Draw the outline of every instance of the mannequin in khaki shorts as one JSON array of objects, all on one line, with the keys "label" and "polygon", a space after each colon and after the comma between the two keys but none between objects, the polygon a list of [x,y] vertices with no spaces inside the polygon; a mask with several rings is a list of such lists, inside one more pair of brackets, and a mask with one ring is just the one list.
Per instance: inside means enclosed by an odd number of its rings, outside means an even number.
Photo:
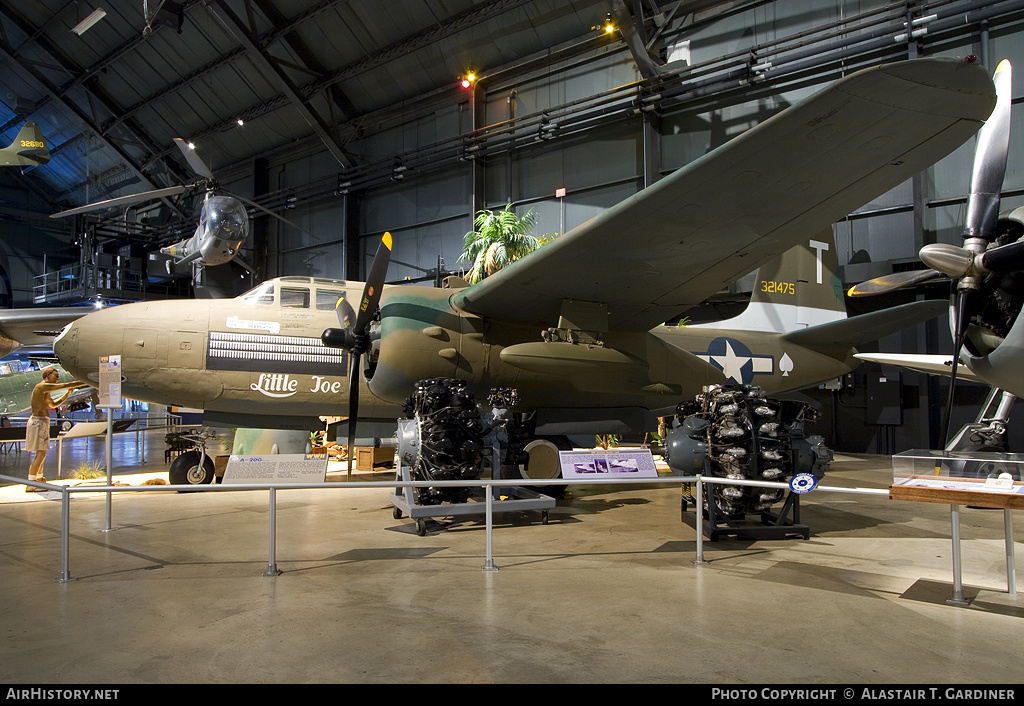
[{"label": "mannequin in khaki shorts", "polygon": [[[42,471],[46,455],[49,449],[50,409],[56,408],[60,404],[52,399],[51,393],[60,390],[72,390],[86,385],[84,383],[76,382],[58,383],[59,373],[55,368],[49,367],[42,370],[42,382],[36,384],[32,391],[31,400],[32,415],[29,420],[26,431],[26,450],[35,452],[35,456],[29,465],[28,480],[45,482]],[[41,489],[28,485],[25,492],[35,492]]]}]

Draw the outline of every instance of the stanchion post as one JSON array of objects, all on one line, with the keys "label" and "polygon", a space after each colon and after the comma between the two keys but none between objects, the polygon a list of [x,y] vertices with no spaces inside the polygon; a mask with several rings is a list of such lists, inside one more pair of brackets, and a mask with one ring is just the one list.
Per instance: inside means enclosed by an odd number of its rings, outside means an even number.
[{"label": "stanchion post", "polygon": [[702,476],[697,474],[696,491],[695,526],[697,535],[696,542],[697,553],[693,563],[700,565],[708,563],[704,560],[703,551],[703,498],[704,490]]},{"label": "stanchion post", "polygon": [[276,567],[276,488],[271,487],[269,490],[269,555],[267,568],[262,576],[279,576],[282,572]]},{"label": "stanchion post", "polygon": [[1016,595],[1015,560],[1015,555],[1013,533],[1012,514],[1012,510],[1008,509],[1004,509],[1004,531],[1005,533],[1004,542],[1006,553],[1008,594],[1012,595]]},{"label": "stanchion post", "polygon": [[70,522],[70,490],[66,485],[62,491],[62,517],[61,540],[61,567],[58,582],[63,583],[73,581],[69,572],[69,544]]},{"label": "stanchion post", "polygon": [[492,548],[493,500],[493,486],[485,485],[484,488],[485,493],[486,543],[486,555],[485,562],[482,568],[485,571],[497,571],[498,567],[493,563]]}]

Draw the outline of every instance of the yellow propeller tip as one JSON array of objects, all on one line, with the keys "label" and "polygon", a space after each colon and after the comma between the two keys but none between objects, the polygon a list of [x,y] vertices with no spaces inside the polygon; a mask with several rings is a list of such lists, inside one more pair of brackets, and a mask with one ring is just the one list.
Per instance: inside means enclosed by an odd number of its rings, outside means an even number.
[{"label": "yellow propeller tip", "polygon": [[392,249],[392,237],[390,232],[385,232],[382,238],[382,241],[389,251]]}]

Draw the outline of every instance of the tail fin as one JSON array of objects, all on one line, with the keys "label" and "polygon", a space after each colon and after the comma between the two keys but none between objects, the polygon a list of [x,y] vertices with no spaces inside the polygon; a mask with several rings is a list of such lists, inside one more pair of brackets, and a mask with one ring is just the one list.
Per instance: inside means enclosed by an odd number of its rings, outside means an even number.
[{"label": "tail fin", "polygon": [[846,315],[842,284],[835,272],[838,261],[831,227],[817,238],[791,248],[758,270],[749,305],[743,313],[733,319],[696,326],[707,328],[724,328],[781,333],[796,331],[812,326],[844,319]]},{"label": "tail fin", "polygon": [[2,165],[42,165],[48,163],[50,157],[50,153],[41,130],[35,122],[27,121],[11,144],[6,149],[2,150]]}]

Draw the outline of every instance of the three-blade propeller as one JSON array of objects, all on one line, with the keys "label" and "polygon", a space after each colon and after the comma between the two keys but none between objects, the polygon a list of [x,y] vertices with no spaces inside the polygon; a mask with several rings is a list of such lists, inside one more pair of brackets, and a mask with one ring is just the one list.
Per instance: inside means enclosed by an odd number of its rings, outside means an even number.
[{"label": "three-blade propeller", "polygon": [[348,434],[348,467],[347,476],[350,480],[355,450],[355,437],[358,418],[359,381],[361,356],[369,349],[370,343],[368,328],[374,317],[382,292],[391,254],[392,238],[390,232],[385,232],[378,247],[360,299],[354,322],[350,320],[349,308],[341,305],[345,299],[340,299],[336,308],[342,328],[329,328],[324,331],[321,338],[325,346],[349,350],[350,358],[348,399],[349,403]]},{"label": "three-blade propeller", "polygon": [[948,277],[954,281],[956,289],[952,315],[954,353],[951,371],[949,394],[942,431],[942,444],[946,445],[958,365],[970,322],[982,303],[981,286],[987,275],[1024,269],[1024,241],[990,248],[997,237],[1001,188],[1006,168],[1009,140],[1011,105],[1011,66],[1008,60],[1002,60],[993,75],[997,98],[996,107],[978,134],[962,247],[943,243],[924,245],[919,254],[920,260],[931,269],[897,273],[859,284],[848,290],[851,297],[885,293]]}]

